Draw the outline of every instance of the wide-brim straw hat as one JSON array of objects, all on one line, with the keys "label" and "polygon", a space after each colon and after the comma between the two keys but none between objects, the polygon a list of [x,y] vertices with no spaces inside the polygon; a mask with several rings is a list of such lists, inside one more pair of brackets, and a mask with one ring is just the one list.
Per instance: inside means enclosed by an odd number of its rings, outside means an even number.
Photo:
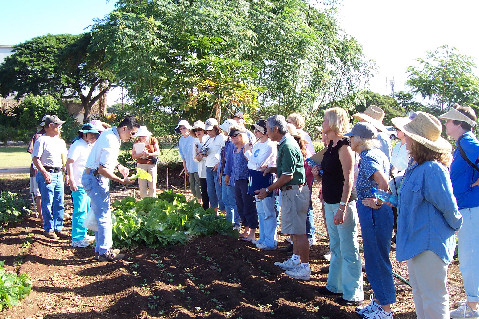
[{"label": "wide-brim straw hat", "polygon": [[458,121],[462,121],[472,126],[476,126],[476,122],[467,116],[456,109],[452,108],[452,109],[438,117],[441,119],[448,120],[446,119]]},{"label": "wide-brim straw hat", "polygon": [[436,152],[441,153],[451,152],[452,148],[451,144],[448,141],[441,137],[442,129],[441,121],[434,116],[425,112],[417,112],[415,118],[411,120],[408,118],[401,117],[392,119],[393,124],[405,134],[415,141]]},{"label": "wide-brim straw hat", "polygon": [[388,130],[382,123],[385,114],[383,110],[380,108],[374,105],[369,105],[371,106],[367,107],[365,111],[361,113],[357,113],[353,115],[354,118],[368,122],[375,126],[377,130],[384,132],[388,132]]}]

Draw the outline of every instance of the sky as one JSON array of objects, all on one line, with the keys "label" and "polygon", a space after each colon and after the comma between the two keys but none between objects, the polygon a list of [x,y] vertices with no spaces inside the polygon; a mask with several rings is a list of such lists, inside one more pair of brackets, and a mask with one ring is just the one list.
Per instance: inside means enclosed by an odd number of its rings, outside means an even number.
[{"label": "sky", "polygon": [[[391,94],[390,82],[394,80],[395,91],[405,90],[406,73],[407,67],[416,64],[415,59],[425,57],[427,51],[431,51],[445,44],[456,47],[460,53],[473,57],[479,66],[479,20],[477,16],[479,9],[479,0],[403,0],[399,1],[385,0],[340,0],[342,4],[338,13],[338,20],[341,27],[361,43],[366,57],[375,61],[377,68],[375,76],[370,82],[370,90],[383,94]],[[48,33],[55,34],[67,33],[76,34],[86,31],[96,18],[102,18],[114,9],[115,0],[0,0],[0,10],[2,14],[0,21],[0,45],[14,45]],[[117,101],[108,98],[108,105]]]}]

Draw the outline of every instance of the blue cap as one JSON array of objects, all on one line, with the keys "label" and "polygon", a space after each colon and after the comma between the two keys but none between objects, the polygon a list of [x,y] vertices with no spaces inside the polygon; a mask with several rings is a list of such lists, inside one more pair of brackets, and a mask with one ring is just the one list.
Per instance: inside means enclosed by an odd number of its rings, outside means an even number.
[{"label": "blue cap", "polygon": [[344,134],[344,136],[358,136],[362,138],[371,139],[376,138],[378,133],[376,128],[371,124],[367,122],[360,122],[356,124],[355,125],[349,133]]},{"label": "blue cap", "polygon": [[99,131],[95,128],[94,128],[92,124],[88,123],[86,124],[84,124],[80,130],[77,132],[82,133],[90,133],[99,134]]}]

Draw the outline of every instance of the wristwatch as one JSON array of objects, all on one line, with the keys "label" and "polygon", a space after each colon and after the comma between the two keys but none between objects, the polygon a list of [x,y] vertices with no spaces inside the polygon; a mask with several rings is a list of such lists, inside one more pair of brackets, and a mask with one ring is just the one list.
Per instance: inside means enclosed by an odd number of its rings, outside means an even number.
[{"label": "wristwatch", "polygon": [[266,193],[268,193],[268,194],[272,192],[267,188],[265,188]]}]

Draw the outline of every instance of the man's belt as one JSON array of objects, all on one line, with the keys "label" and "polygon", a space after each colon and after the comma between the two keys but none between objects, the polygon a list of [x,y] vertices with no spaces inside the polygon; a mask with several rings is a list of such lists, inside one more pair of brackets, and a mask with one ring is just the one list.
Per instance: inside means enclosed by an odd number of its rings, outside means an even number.
[{"label": "man's belt", "polygon": [[61,167],[56,167],[44,166],[45,170],[50,173],[59,173],[61,171]]},{"label": "man's belt", "polygon": [[303,184],[296,185],[292,185],[282,186],[280,189],[283,191],[294,189],[300,189],[305,185],[307,184],[305,183],[301,183]]},{"label": "man's belt", "polygon": [[97,169],[86,168],[84,172],[84,173],[88,175],[89,174],[92,172],[94,176],[97,176],[99,174]]}]

